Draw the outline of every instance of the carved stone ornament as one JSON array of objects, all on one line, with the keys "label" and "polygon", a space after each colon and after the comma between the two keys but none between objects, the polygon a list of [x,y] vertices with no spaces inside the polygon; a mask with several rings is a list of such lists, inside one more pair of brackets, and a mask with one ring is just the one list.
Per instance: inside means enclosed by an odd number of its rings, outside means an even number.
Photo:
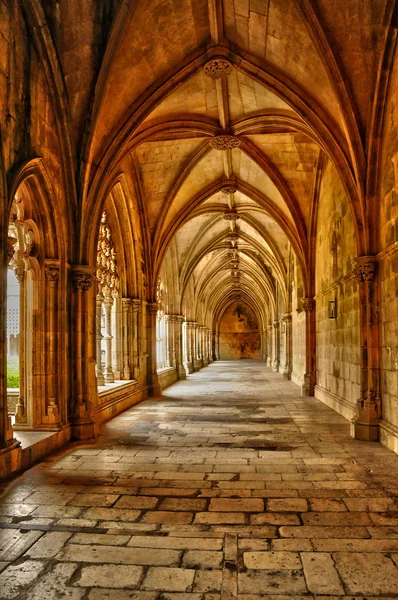
[{"label": "carved stone ornament", "polygon": [[229,233],[228,232],[227,238],[226,236],[227,241],[235,241],[239,239],[239,234],[237,230],[234,231]]},{"label": "carved stone ornament", "polygon": [[273,324],[274,329],[277,329],[275,330],[279,329],[280,325],[279,321],[274,321]]},{"label": "carved stone ornament", "polygon": [[229,61],[224,58],[216,58],[207,62],[204,67],[204,71],[207,76],[213,79],[219,79],[228,77],[232,72],[233,67]]},{"label": "carved stone ornament", "polygon": [[159,308],[159,304],[157,302],[147,303],[147,309],[150,314],[155,314],[158,312]]},{"label": "carved stone ornament", "polygon": [[127,313],[128,313],[132,305],[132,299],[128,298],[122,298],[122,312]]},{"label": "carved stone ornament", "polygon": [[132,299],[132,308],[133,312],[138,313],[141,305],[141,301],[138,299]]},{"label": "carved stone ornament", "polygon": [[314,306],[314,299],[312,298],[303,298],[301,299],[302,305],[302,307],[305,312],[310,312],[313,310]]},{"label": "carved stone ornament", "polygon": [[375,272],[376,265],[374,261],[373,257],[367,258],[369,257],[361,257],[357,259],[357,265],[354,271],[356,277],[359,283],[369,283],[373,280]]},{"label": "carved stone ornament", "polygon": [[46,265],[45,266],[45,273],[46,277],[49,281],[54,282],[58,280],[59,276],[59,272],[60,270],[58,265],[50,264]]},{"label": "carved stone ornament", "polygon": [[234,210],[230,210],[226,212],[225,212],[223,216],[224,219],[228,221],[236,221],[240,219],[240,215]]},{"label": "carved stone ornament", "polygon": [[231,150],[240,147],[240,140],[236,136],[230,135],[224,135],[220,135],[215,137],[210,140],[210,145],[213,149],[220,150]]},{"label": "carved stone ornament", "polygon": [[9,236],[8,235],[7,255],[7,264],[9,265],[14,255],[14,246],[17,242],[17,239],[13,237]]},{"label": "carved stone ornament", "polygon": [[80,291],[87,292],[91,288],[93,281],[93,275],[85,270],[81,271],[77,270],[72,272],[72,283],[74,291]]},{"label": "carved stone ornament", "polygon": [[223,185],[220,189],[221,192],[225,194],[234,194],[237,192],[237,188],[235,185],[231,184],[225,184],[227,185]]},{"label": "carved stone ornament", "polygon": [[185,318],[184,317],[180,315],[176,315],[177,323],[180,324],[181,324],[185,322]]},{"label": "carved stone ornament", "polygon": [[290,322],[292,321],[292,317],[291,313],[287,313],[282,315],[282,320],[285,322]]}]

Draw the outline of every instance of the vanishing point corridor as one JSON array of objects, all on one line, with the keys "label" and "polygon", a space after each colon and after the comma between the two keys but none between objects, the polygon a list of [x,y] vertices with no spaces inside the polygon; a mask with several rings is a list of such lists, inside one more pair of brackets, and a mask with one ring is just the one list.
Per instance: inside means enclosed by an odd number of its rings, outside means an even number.
[{"label": "vanishing point corridor", "polygon": [[398,456],[376,443],[354,441],[349,435],[349,427],[345,420],[316,399],[299,396],[299,388],[257,361],[218,362],[167,389],[162,398],[147,400],[103,425],[102,434],[93,445],[73,444],[34,467],[3,488],[0,537],[0,598],[10,600],[49,600],[55,598],[101,600],[219,600],[350,596],[355,598],[398,597]]}]

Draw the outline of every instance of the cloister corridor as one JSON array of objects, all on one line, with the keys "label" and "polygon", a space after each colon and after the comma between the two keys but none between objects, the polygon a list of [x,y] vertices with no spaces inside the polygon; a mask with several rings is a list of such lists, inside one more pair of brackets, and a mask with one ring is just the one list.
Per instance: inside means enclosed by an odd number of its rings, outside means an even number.
[{"label": "cloister corridor", "polygon": [[258,361],[218,361],[166,389],[161,397],[150,398],[103,425],[100,436],[91,443],[73,442],[2,487],[0,538],[0,599],[47,600],[58,598],[93,600],[258,600],[344,597],[353,599],[398,598],[398,456],[380,444],[355,440],[349,434],[349,425],[345,419],[313,397],[301,397],[299,387]]}]

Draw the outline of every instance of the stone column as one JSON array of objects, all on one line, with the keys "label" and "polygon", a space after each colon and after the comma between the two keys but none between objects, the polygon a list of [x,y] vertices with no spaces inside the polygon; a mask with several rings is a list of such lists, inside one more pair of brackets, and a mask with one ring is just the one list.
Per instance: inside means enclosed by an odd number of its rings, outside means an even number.
[{"label": "stone column", "polygon": [[356,414],[351,423],[351,435],[357,439],[368,441],[377,441],[379,437],[379,423],[382,415],[381,398],[380,369],[379,311],[379,297],[375,275],[376,269],[376,256],[363,256],[357,258],[355,273],[359,286],[360,314],[361,368],[361,396],[357,401]]},{"label": "stone column", "polygon": [[161,395],[161,389],[158,378],[157,371],[156,346],[157,338],[156,333],[157,313],[159,309],[158,303],[154,302],[149,302],[147,305],[147,320],[148,354],[148,378],[149,394],[152,396],[157,396]]},{"label": "stone column", "polygon": [[92,407],[98,398],[95,373],[95,290],[91,290],[94,279],[95,269],[85,265],[75,265],[71,267],[73,291],[72,302],[72,321],[71,325],[72,337],[72,379],[71,383],[72,393],[72,404],[71,408],[72,422],[72,436],[77,439],[88,439],[96,436],[98,432],[98,425],[92,417]]},{"label": "stone column", "polygon": [[129,337],[129,347],[133,357],[133,378],[138,381],[140,378],[140,364],[141,366],[140,354],[142,350],[141,347],[141,339],[140,330],[141,326],[140,317],[140,313],[141,303],[140,299],[134,298],[136,299],[132,299],[132,321],[133,335]]},{"label": "stone column", "polygon": [[122,380],[129,380],[133,378],[133,355],[131,352],[131,339],[133,338],[132,315],[132,298],[122,298],[122,337],[123,357]]},{"label": "stone column", "polygon": [[209,363],[212,363],[214,359],[213,358],[213,350],[212,346],[213,340],[213,333],[211,329],[207,329],[207,337],[208,351]]},{"label": "stone column", "polygon": [[113,308],[111,311],[111,329],[112,337],[111,341],[112,355],[112,367],[114,378],[114,380],[121,380],[123,371],[122,358],[123,346],[122,323],[122,313],[121,298],[118,296],[114,296]]},{"label": "stone column", "polygon": [[192,336],[193,322],[186,322],[186,351],[187,349],[186,355],[187,359],[186,366],[186,370],[187,374],[193,373],[193,355],[192,340]]},{"label": "stone column", "polygon": [[279,338],[280,330],[280,322],[275,320],[273,323],[274,336],[273,337],[274,344],[273,347],[273,354],[272,371],[277,372],[279,371],[280,355],[280,342]]},{"label": "stone column", "polygon": [[208,351],[207,344],[207,329],[204,325],[201,328],[201,352],[202,356],[203,366],[207,366],[209,363],[208,354],[207,349]]},{"label": "stone column", "polygon": [[22,257],[14,256],[14,272],[19,284],[19,321],[20,325],[19,330],[19,397],[16,405],[15,422],[15,428],[28,425],[28,408],[26,404],[25,388],[26,378],[26,312],[26,294],[25,267]]},{"label": "stone column", "polygon": [[282,319],[285,325],[285,365],[283,375],[283,377],[289,380],[291,379],[292,367],[292,317],[291,313],[287,313],[283,315]]},{"label": "stone column", "polygon": [[182,380],[186,379],[186,372],[183,363],[183,331],[184,317],[176,314],[175,319],[176,319],[175,324],[175,364],[177,372],[178,379]]},{"label": "stone column", "polygon": [[171,315],[165,315],[165,343],[166,349],[165,366],[170,368],[173,364],[172,355],[173,350],[172,349],[172,329]]},{"label": "stone column", "polygon": [[50,426],[58,426],[61,420],[60,412],[57,401],[57,384],[59,365],[61,361],[59,356],[57,340],[59,337],[57,299],[59,272],[60,270],[59,261],[46,259],[45,264],[46,285],[45,306],[45,347],[46,379],[45,393],[46,410],[42,421]]},{"label": "stone column", "polygon": [[273,328],[271,324],[267,326],[267,363],[266,363],[268,367],[272,367],[273,347]]},{"label": "stone column", "polygon": [[301,390],[302,395],[313,396],[314,392],[316,375],[315,370],[315,338],[316,332],[315,325],[316,321],[315,306],[315,300],[312,298],[302,298],[302,305],[306,315],[306,372],[304,375],[304,383]]},{"label": "stone column", "polygon": [[103,339],[101,327],[102,313],[102,306],[104,298],[101,294],[97,294],[96,299],[96,365],[97,385],[101,386],[105,385],[105,380],[103,371],[102,366],[102,339]]},{"label": "stone column", "polygon": [[261,333],[261,360],[266,363],[267,363],[267,332],[264,328]]},{"label": "stone column", "polygon": [[193,354],[192,359],[193,367],[193,371],[196,372],[200,370],[200,364],[198,358],[198,323],[193,321],[191,330],[192,334],[192,346]]},{"label": "stone column", "polygon": [[105,343],[105,383],[111,383],[115,382],[114,375],[112,364],[112,308],[114,301],[113,297],[109,295],[106,295],[103,302],[105,311],[105,328],[106,332],[104,337]]}]

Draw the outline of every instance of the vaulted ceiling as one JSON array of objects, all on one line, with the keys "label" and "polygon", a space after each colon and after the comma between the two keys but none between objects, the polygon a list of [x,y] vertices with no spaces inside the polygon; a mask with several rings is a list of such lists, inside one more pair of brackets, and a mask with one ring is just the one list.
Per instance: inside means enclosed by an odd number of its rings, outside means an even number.
[{"label": "vaulted ceiling", "polygon": [[177,250],[181,294],[191,279],[199,297],[214,310],[239,289],[256,305],[271,308],[275,300],[275,281],[285,295],[289,252],[295,252],[305,280],[309,259],[308,246],[311,235],[319,166],[325,155],[335,164],[358,222],[364,210],[364,158],[383,31],[381,25],[386,4],[384,0],[155,0],[149,2],[125,2],[113,27],[94,96],[91,131],[85,148],[86,170],[82,176],[88,189],[99,189],[105,173],[114,172],[127,158],[139,180],[138,192],[150,233],[156,277],[172,242]]}]

